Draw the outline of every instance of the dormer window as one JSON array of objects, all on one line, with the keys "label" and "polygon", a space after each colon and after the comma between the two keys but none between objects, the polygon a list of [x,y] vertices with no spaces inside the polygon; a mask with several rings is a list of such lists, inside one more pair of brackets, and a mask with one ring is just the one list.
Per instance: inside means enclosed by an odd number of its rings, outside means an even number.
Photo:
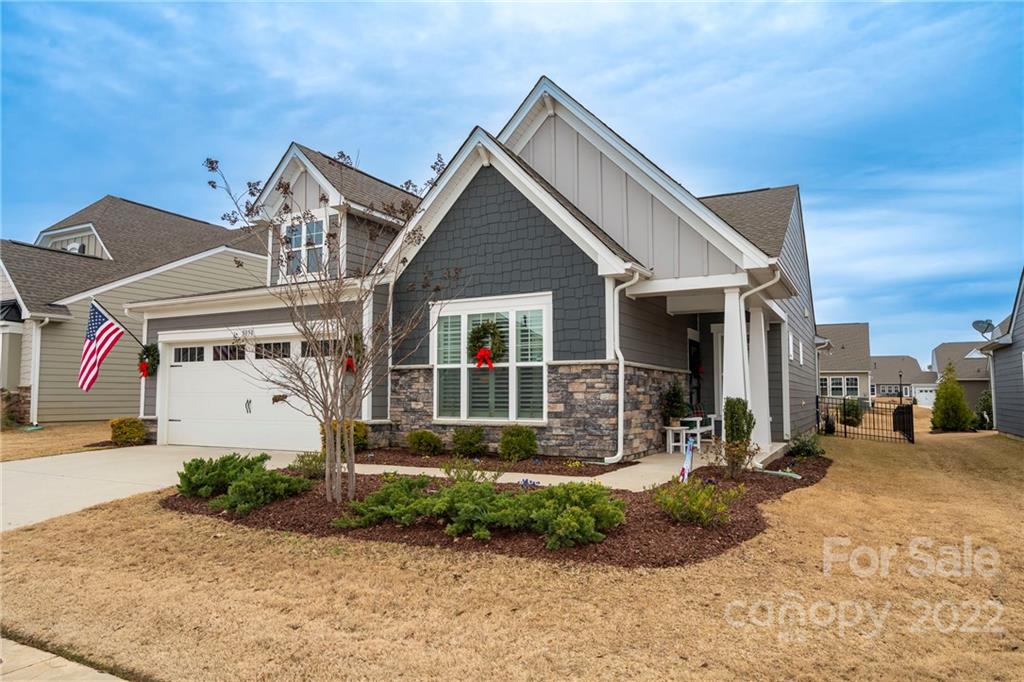
[{"label": "dormer window", "polygon": [[286,272],[290,277],[306,273],[318,273],[326,262],[324,224],[322,219],[305,223],[286,226]]}]

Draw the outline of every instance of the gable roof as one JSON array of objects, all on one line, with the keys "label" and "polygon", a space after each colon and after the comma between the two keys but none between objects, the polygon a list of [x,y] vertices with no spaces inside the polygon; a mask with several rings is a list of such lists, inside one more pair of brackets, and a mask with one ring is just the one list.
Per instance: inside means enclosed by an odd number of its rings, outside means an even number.
[{"label": "gable roof", "polygon": [[406,200],[417,206],[422,199],[417,195],[406,191],[354,167],[346,165],[322,152],[313,149],[294,141],[295,146],[338,192],[348,200],[366,207],[399,206]]},{"label": "gable roof", "polygon": [[902,384],[927,384],[936,383],[936,372],[922,370],[917,359],[907,355],[895,355],[891,356],[871,356],[871,366],[872,384],[898,384],[901,380],[899,372],[903,371],[902,378]]},{"label": "gable roof", "polygon": [[[953,365],[958,380],[984,379],[989,379],[988,360],[984,355],[979,357],[977,351],[988,342],[984,340],[977,341],[949,342],[939,344],[933,351],[933,368],[940,376],[949,363]],[[968,357],[968,355],[975,355],[975,357]]]},{"label": "gable roof", "polygon": [[780,255],[789,225],[798,190],[798,184],[774,188],[768,188],[700,197],[699,200],[769,256],[776,257]]},{"label": "gable roof", "polygon": [[870,354],[869,323],[838,323],[817,325],[817,333],[830,340],[831,348],[819,354],[819,371],[848,371],[869,372],[871,367]]},{"label": "gable roof", "polygon": [[52,315],[68,315],[66,307],[53,303],[70,296],[178,261],[218,247],[227,247],[262,256],[265,250],[260,240],[252,234],[226,228],[114,196],[108,195],[42,231],[91,223],[113,259],[103,259],[10,240],[3,240],[0,258],[26,308],[23,314]]}]

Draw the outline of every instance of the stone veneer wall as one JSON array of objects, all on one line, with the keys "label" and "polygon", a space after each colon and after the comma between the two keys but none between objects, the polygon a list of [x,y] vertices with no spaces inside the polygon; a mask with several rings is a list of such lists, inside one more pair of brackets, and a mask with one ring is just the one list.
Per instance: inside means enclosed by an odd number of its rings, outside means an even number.
[{"label": "stone veneer wall", "polygon": [[[616,450],[617,410],[617,364],[597,362],[548,365],[548,420],[546,425],[535,427],[539,452],[544,455],[596,459],[614,455]],[[627,384],[625,412],[626,431],[624,445],[626,457],[637,456],[652,450],[662,450],[664,445],[658,400],[661,393],[674,377],[681,377],[684,373],[650,369],[626,365]],[[432,421],[432,369],[419,366],[393,368],[391,374],[391,446],[405,445],[405,434],[418,429],[432,430],[450,444],[451,433],[458,425],[437,424]],[[484,425],[487,440],[492,449],[496,449],[502,426],[493,424]]]}]

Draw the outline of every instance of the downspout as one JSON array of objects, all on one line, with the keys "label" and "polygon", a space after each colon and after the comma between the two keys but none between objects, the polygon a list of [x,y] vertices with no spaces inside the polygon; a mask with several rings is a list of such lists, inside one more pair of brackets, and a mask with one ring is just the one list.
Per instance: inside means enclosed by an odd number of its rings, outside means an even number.
[{"label": "downspout", "polygon": [[[776,269],[775,274],[772,279],[760,285],[741,294],[739,298],[739,303],[741,310],[740,321],[741,319],[741,337],[746,343],[747,335],[747,323],[744,305],[745,300],[751,295],[759,292],[779,282],[782,274],[781,269]],[[749,344],[747,352],[742,354],[743,377],[745,398],[749,401],[750,397],[749,374]]]},{"label": "downspout", "polygon": [[617,432],[617,450],[615,455],[604,458],[604,464],[614,464],[620,462],[624,455],[624,412],[625,390],[625,362],[620,343],[620,328],[619,301],[620,293],[637,283],[641,276],[641,272],[634,269],[632,278],[628,281],[618,285],[613,290],[613,347],[618,366]]},{"label": "downspout", "polygon": [[33,331],[31,376],[32,384],[30,390],[30,421],[33,426],[38,426],[39,379],[41,358],[41,330],[50,322],[50,318],[47,316],[39,323]]}]

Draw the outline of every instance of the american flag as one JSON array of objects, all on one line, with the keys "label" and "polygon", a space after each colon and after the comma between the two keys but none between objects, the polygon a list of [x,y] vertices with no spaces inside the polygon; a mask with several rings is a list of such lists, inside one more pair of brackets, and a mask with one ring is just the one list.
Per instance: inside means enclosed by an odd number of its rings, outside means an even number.
[{"label": "american flag", "polygon": [[93,386],[99,375],[100,366],[114,346],[124,333],[124,329],[118,324],[96,303],[92,302],[89,309],[89,313],[77,386],[87,393]]}]

